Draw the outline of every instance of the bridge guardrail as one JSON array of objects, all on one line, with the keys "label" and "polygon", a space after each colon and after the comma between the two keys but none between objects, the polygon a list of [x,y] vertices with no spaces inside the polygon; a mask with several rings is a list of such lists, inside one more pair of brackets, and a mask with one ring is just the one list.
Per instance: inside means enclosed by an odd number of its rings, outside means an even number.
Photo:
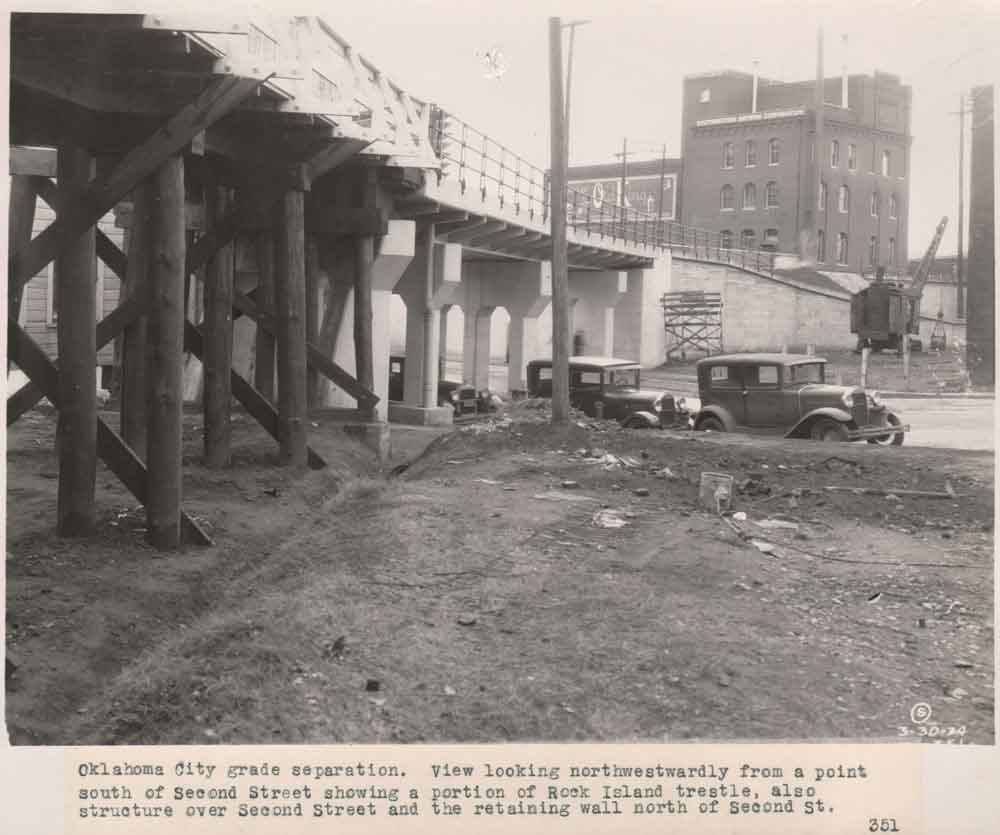
[{"label": "bridge guardrail", "polygon": [[[484,202],[489,198],[495,199],[501,209],[512,205],[515,215],[525,214],[530,221],[547,223],[551,209],[551,190],[548,172],[532,164],[462,120],[434,106],[428,125],[431,144],[440,161],[438,181],[449,179],[458,182],[462,195],[474,188]],[[728,264],[773,276],[776,254],[771,251],[733,248],[727,235],[668,221],[633,207],[599,199],[569,186],[566,192],[566,215],[569,228],[637,246],[671,250],[681,256]]]}]

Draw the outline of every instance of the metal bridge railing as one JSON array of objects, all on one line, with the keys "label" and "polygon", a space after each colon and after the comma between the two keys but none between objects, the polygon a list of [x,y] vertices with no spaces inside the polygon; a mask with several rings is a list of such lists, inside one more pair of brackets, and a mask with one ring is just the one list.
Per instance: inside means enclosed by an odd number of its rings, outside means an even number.
[{"label": "metal bridge railing", "polygon": [[[458,183],[462,194],[478,193],[483,202],[491,197],[501,209],[512,208],[515,215],[525,215],[530,221],[548,223],[551,209],[551,191],[548,172],[528,162],[507,148],[456,117],[434,107],[429,124],[431,144],[441,163],[438,173],[439,182],[448,179]],[[570,187],[567,191],[565,208],[568,227],[632,245],[672,250],[680,256],[729,264],[773,276],[776,255],[771,251],[734,248],[728,238],[720,233],[659,219],[656,215],[608,201]]]}]

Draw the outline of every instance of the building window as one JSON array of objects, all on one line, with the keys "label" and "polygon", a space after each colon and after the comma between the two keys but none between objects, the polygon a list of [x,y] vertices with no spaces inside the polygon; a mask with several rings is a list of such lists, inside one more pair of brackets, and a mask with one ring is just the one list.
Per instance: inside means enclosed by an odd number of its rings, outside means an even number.
[{"label": "building window", "polygon": [[773,208],[778,206],[778,186],[776,182],[772,181],[767,183],[765,195],[765,208]]},{"label": "building window", "polygon": [[770,228],[765,231],[762,246],[766,247],[773,250],[777,250],[779,242],[779,231],[774,228]]},{"label": "building window", "polygon": [[891,152],[883,149],[881,157],[881,171],[882,175],[887,177],[891,175]]},{"label": "building window", "polygon": [[818,206],[819,211],[825,211],[827,204],[827,184],[821,180],[820,184]]},{"label": "building window", "polygon": [[878,217],[880,212],[880,196],[877,191],[873,191],[871,195],[870,204],[870,212],[873,217]]},{"label": "building window", "polygon": [[845,184],[839,187],[838,198],[838,208],[841,213],[847,213],[849,210],[849,189]]},{"label": "building window", "polygon": [[838,243],[837,260],[838,264],[845,265],[847,264],[848,254],[848,235],[842,232],[838,234]]},{"label": "building window", "polygon": [[889,199],[889,217],[892,219],[896,219],[898,206],[897,205],[897,196],[894,192]]},{"label": "building window", "polygon": [[840,148],[838,140],[832,140],[830,144],[830,163],[831,167],[835,168],[839,166],[840,158]]},{"label": "building window", "polygon": [[707,103],[711,101],[711,92],[709,88],[706,88],[701,91],[700,96],[700,103]]},{"label": "building window", "polygon": [[817,231],[817,261],[821,263],[826,260],[825,244],[825,231],[821,229]]},{"label": "building window", "polygon": [[721,190],[720,206],[722,211],[732,211],[735,207],[735,201],[734,188],[730,185],[724,185]]},{"label": "building window", "polygon": [[732,142],[726,142],[723,144],[722,165],[723,169],[730,169],[734,167],[734,146]]},{"label": "building window", "polygon": [[889,237],[888,254],[887,252],[888,260],[888,266],[895,266],[895,253],[896,243],[894,237]]},{"label": "building window", "polygon": [[754,140],[747,140],[745,144],[745,165],[748,167],[756,166],[757,162],[757,155],[756,144]]},{"label": "building window", "polygon": [[744,229],[741,234],[741,247],[746,250],[751,250],[755,248],[755,232],[751,229]]},{"label": "building window", "polygon": [[769,165],[778,165],[780,161],[780,140],[776,138],[769,139]]},{"label": "building window", "polygon": [[869,243],[869,263],[873,266],[877,265],[878,261],[878,240],[876,236],[871,236]]},{"label": "building window", "polygon": [[754,183],[748,183],[744,186],[743,193],[743,202],[742,206],[744,210],[752,210],[756,208],[756,188]]},{"label": "building window", "polygon": [[849,171],[856,171],[857,167],[857,149],[856,144],[850,143],[848,146],[847,166]]},{"label": "building window", "polygon": [[719,243],[720,248],[725,249],[730,249],[732,244],[732,234],[730,230],[726,229],[720,232]]}]

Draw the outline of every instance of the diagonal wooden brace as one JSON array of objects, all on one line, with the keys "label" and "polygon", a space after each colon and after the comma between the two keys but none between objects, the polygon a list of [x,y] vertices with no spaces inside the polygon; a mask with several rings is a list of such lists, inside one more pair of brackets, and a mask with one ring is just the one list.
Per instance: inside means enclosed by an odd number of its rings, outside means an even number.
[{"label": "diagonal wooden brace", "polygon": [[97,223],[104,214],[133,189],[136,184],[150,176],[165,160],[185,147],[194,136],[231,111],[262,83],[264,79],[251,79],[224,75],[214,82],[144,142],[126,155],[106,178],[95,181],[75,199],[65,212],[35,238],[23,253],[16,253],[9,269],[9,279],[12,286],[21,287],[49,263],[71,242]]},{"label": "diagonal wooden brace", "polygon": [[[97,256],[124,282],[126,264],[126,254],[99,228],[95,228]],[[58,187],[55,182],[48,178],[34,175],[31,179],[38,195],[54,210],[59,214],[62,208],[63,199]]]},{"label": "diagonal wooden brace", "polygon": [[[380,398],[362,385],[349,373],[321,352],[312,343],[307,343],[307,355],[309,364],[358,401],[359,407],[372,408],[378,403]],[[244,293],[237,290],[234,293],[234,307],[239,314],[246,315],[253,319],[269,333],[274,334],[273,325],[261,312],[254,301]]]},{"label": "diagonal wooden brace", "polygon": [[[278,441],[278,413],[267,399],[262,396],[250,383],[234,370],[231,370],[231,386],[233,395],[274,439]],[[203,352],[203,340],[201,332],[190,320],[186,320],[184,338],[186,350],[201,360]],[[326,465],[325,460],[311,448],[308,448],[308,462],[311,469],[323,469]]]},{"label": "diagonal wooden brace", "polygon": [[[132,449],[98,416],[97,429],[97,452],[101,459],[139,501],[144,504],[147,496],[148,476],[145,466]],[[8,353],[46,397],[59,409],[58,369],[45,353],[15,321],[8,319]],[[181,515],[182,533],[185,541],[195,544],[211,545],[212,541],[205,531],[183,510]]]}]

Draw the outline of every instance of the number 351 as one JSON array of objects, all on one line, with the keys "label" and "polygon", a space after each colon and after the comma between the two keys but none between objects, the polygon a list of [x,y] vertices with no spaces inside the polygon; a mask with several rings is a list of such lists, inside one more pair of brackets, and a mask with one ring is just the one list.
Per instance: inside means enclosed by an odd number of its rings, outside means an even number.
[{"label": "number 351", "polygon": [[900,830],[897,826],[895,819],[889,818],[869,818],[868,832],[899,832]]}]

